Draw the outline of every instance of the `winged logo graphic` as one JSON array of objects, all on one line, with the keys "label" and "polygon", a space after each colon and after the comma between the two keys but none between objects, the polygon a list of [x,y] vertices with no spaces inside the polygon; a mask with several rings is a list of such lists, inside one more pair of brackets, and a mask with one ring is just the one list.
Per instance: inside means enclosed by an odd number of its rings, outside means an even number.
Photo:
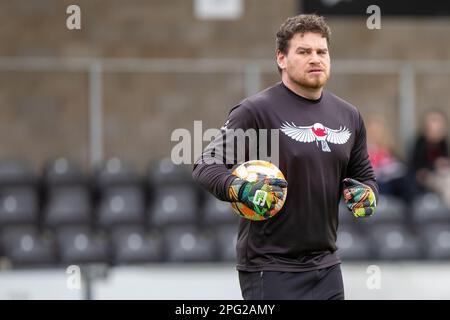
[{"label": "winged logo graphic", "polygon": [[298,126],[291,122],[292,123],[284,122],[280,128],[281,131],[291,138],[299,142],[307,143],[316,142],[317,147],[320,141],[322,151],[327,152],[332,152],[327,142],[334,144],[345,144],[351,136],[351,131],[347,128],[342,126],[338,129],[331,129],[326,127],[320,123],[316,123],[310,126]]}]

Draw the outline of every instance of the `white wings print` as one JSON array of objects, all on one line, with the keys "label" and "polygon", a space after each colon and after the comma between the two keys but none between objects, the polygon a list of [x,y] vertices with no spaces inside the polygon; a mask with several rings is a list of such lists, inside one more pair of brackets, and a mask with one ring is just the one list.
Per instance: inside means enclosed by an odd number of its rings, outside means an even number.
[{"label": "white wings print", "polygon": [[344,144],[350,139],[351,133],[349,129],[345,127],[341,126],[337,130],[328,128],[324,126],[320,123],[316,123],[310,126],[298,126],[291,122],[291,124],[286,122],[281,126],[280,130],[288,136],[297,141],[305,143],[316,142],[317,145],[320,140],[322,147],[322,151],[327,152],[331,151],[327,143],[328,142],[335,144]]},{"label": "white wings print", "polygon": [[327,133],[327,137],[326,140],[331,143],[336,144],[345,144],[351,136],[351,132],[344,126],[345,127],[339,126],[341,127],[337,130],[326,128]]},{"label": "white wings print", "polygon": [[312,126],[297,126],[294,124],[289,124],[286,122],[281,126],[280,130],[296,141],[308,143],[316,141],[316,138],[312,130]]}]

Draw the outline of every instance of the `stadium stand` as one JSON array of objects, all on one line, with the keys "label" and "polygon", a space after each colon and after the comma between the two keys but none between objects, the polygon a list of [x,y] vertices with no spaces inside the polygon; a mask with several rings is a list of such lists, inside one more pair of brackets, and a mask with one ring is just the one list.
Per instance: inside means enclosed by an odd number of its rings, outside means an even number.
[{"label": "stadium stand", "polygon": [[[7,261],[14,268],[68,264],[73,263],[87,264],[124,265],[160,262],[233,262],[236,258],[235,251],[239,218],[228,203],[220,201],[194,184],[187,169],[175,166],[166,159],[153,163],[145,174],[141,174],[131,166],[116,158],[111,158],[89,174],[65,157],[46,162],[41,174],[37,174],[19,162],[1,163],[0,168],[0,258]],[[436,194],[429,193],[419,196],[410,206],[394,196],[380,195],[377,213],[369,219],[355,219],[342,201],[339,205],[338,253],[342,260],[356,261],[379,260],[442,260],[450,258],[450,211]]]}]

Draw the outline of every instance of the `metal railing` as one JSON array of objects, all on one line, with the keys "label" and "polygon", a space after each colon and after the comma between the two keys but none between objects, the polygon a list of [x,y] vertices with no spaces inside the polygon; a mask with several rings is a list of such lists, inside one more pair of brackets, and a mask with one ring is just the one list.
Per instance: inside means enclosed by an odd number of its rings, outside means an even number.
[{"label": "metal railing", "polygon": [[[154,59],[118,58],[71,58],[31,57],[27,58],[15,57],[0,57],[0,71],[27,72],[86,72],[89,77],[89,111],[90,133],[89,137],[90,159],[91,164],[97,163],[103,159],[102,75],[109,72],[120,73],[154,73],[177,74],[241,74],[244,78],[244,91],[246,96],[251,95],[261,89],[261,78],[263,74],[274,74],[276,70],[275,60],[266,59]],[[415,82],[416,74],[450,74],[450,61],[425,60],[417,61],[387,60],[332,60],[332,74],[359,75],[377,75],[381,74],[398,75],[399,109],[399,121],[400,137],[404,142],[415,133],[416,113],[415,103],[416,95]]]}]

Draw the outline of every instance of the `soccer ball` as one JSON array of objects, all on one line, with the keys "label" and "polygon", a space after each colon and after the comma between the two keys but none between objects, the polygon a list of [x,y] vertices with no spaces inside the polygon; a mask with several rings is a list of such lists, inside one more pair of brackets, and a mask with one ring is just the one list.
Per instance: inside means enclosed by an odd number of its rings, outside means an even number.
[{"label": "soccer ball", "polygon": [[[242,179],[252,182],[268,177],[269,178],[276,178],[285,179],[283,174],[275,164],[262,160],[251,160],[238,166],[232,173]],[[242,203],[240,202],[235,202],[231,203],[233,210],[239,215],[244,218],[257,221],[269,219],[278,213],[283,206],[287,196],[287,188],[283,188],[283,197],[275,206],[275,208],[268,212],[263,216],[252,210]]]}]

